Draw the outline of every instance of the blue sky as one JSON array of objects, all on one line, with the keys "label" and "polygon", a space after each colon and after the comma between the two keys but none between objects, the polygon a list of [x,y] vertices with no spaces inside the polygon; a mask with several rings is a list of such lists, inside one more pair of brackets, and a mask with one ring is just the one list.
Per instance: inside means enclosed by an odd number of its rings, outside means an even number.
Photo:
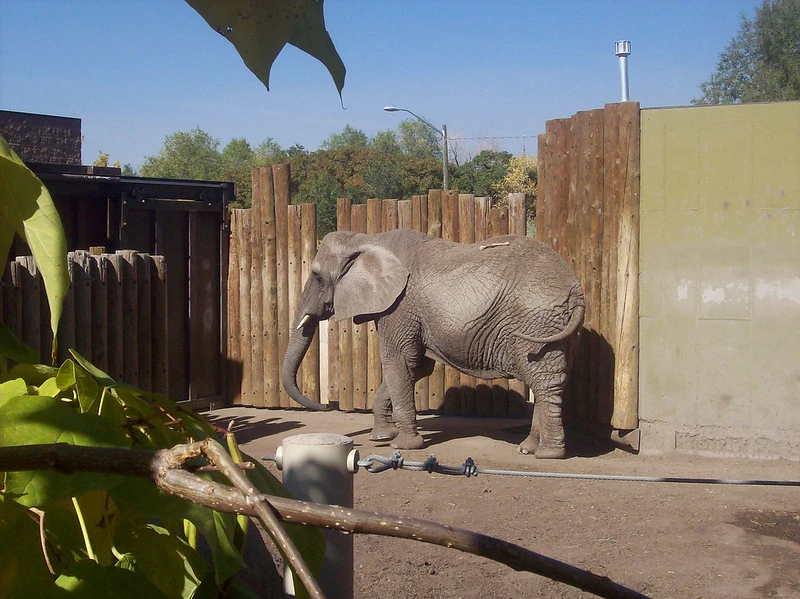
[{"label": "blue sky", "polygon": [[231,44],[214,32],[184,0],[0,0],[0,109],[78,117],[82,119],[84,164],[92,164],[100,150],[138,169],[145,156],[158,153],[167,134],[199,127],[221,141],[220,149],[233,137],[244,137],[254,146],[270,136],[284,147],[297,143],[312,151],[331,134],[349,125],[371,134],[394,127],[408,114],[383,112],[384,104],[407,107],[437,125],[445,123],[463,159],[486,147],[536,154],[536,135],[544,131],[546,121],[620,100],[619,69],[613,42],[626,38],[633,43],[629,60],[630,96],[644,107],[684,105],[699,94],[699,84],[714,71],[719,55],[738,31],[742,14],[752,17],[761,0],[493,0],[405,0],[326,0],[326,25],[347,69],[343,110],[331,77],[319,62],[288,45],[273,65],[269,93],[244,65]]}]

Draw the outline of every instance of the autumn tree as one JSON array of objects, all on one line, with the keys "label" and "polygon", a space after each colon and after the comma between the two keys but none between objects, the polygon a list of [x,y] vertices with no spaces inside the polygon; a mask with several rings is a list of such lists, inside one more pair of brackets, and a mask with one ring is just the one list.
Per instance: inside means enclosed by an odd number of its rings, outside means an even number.
[{"label": "autumn tree", "polygon": [[739,31],[719,58],[716,70],[701,86],[702,95],[692,100],[692,104],[727,104],[734,103],[791,100],[800,99],[800,0],[764,0],[752,20],[743,15]]},{"label": "autumn tree", "polygon": [[507,171],[501,181],[493,186],[493,196],[500,202],[506,201],[509,193],[524,193],[526,198],[527,211],[530,218],[535,217],[538,176],[537,161],[535,157],[523,154],[509,158]]}]

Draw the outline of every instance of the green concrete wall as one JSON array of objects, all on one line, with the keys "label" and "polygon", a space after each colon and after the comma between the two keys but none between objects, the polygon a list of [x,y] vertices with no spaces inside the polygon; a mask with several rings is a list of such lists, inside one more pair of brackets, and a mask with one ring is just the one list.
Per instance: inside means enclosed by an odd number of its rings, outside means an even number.
[{"label": "green concrete wall", "polygon": [[641,114],[640,310],[640,379],[639,386],[641,445],[644,452],[678,451],[800,459],[800,102],[643,110]]}]

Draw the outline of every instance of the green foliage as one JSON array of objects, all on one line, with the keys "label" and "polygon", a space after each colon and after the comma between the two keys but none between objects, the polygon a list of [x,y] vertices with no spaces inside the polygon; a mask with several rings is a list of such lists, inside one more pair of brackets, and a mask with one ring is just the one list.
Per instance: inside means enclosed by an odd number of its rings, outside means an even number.
[{"label": "green foliage", "polygon": [[197,180],[219,180],[221,167],[218,148],[220,142],[201,129],[195,128],[187,132],[178,132],[166,136],[162,147],[157,156],[146,156],[139,174],[144,177],[184,179]]},{"label": "green foliage", "polygon": [[235,188],[235,193],[239,207],[250,206],[252,201],[252,186],[251,171],[257,160],[257,155],[248,142],[242,138],[233,138],[225,147],[219,155],[219,179],[225,181],[233,181]]},{"label": "green foliage", "polygon": [[426,124],[416,119],[408,119],[400,122],[398,126],[400,134],[400,145],[402,152],[406,155],[422,158],[431,157],[440,161],[442,160],[442,135]]},{"label": "green foliage", "polygon": [[51,316],[51,328],[54,339],[50,359],[55,360],[57,348],[55,339],[64,299],[69,286],[66,256],[66,243],[62,225],[48,190],[11,149],[5,139],[0,135],[0,197],[4,199],[0,203],[0,260],[5,263],[15,233],[24,239],[30,248],[36,264],[43,278]]},{"label": "green foliage", "polygon": [[367,148],[369,145],[369,140],[367,136],[362,130],[353,128],[348,123],[341,133],[333,133],[319,145],[321,150],[336,150],[348,148]]},{"label": "green foliage", "polygon": [[257,3],[250,0],[186,0],[200,14],[212,28],[231,42],[247,66],[269,90],[269,77],[272,64],[281,50],[288,43],[309,54],[324,64],[333,78],[340,95],[344,85],[346,70],[325,27],[323,11],[323,0],[261,0]]},{"label": "green foliage", "polygon": [[494,191],[507,174],[512,154],[505,151],[483,150],[471,160],[457,167],[452,178],[452,187],[466,193],[472,193],[479,196],[492,196]]},{"label": "green foliage", "polygon": [[[117,474],[71,473],[41,470],[0,472],[0,587],[4,597],[58,597],[68,593],[101,597],[192,597],[207,596],[250,597],[252,593],[232,579],[242,566],[243,530],[237,516],[213,511],[161,493],[151,481]],[[76,353],[58,368],[35,364],[33,350],[17,340],[7,327],[0,325],[0,447],[61,443],[84,446],[106,446],[154,450],[211,437],[215,433],[202,418],[164,397],[116,382]],[[62,303],[68,284],[64,232],[47,190],[0,138],[0,259],[4,260],[15,231],[26,240],[45,279],[53,327],[56,331]],[[293,525],[286,528],[312,569],[318,568],[324,551],[321,531]],[[250,479],[256,489],[268,494],[289,495],[278,481],[253,458],[243,457],[256,465]],[[214,560],[209,565],[197,552],[197,531],[205,539]],[[219,474],[208,476],[224,484]]]},{"label": "green foliage", "polygon": [[800,99],[800,17],[800,0],[765,0],[757,10],[753,21],[743,15],[739,31],[720,56],[716,71],[701,85],[702,95],[692,100],[692,104],[722,104],[746,102],[793,100]]},{"label": "green foliage", "polygon": [[[242,566],[243,543],[235,515],[216,512],[158,492],[151,481],[110,474],[64,473],[50,471],[6,472],[0,503],[0,540],[13,534],[13,555],[8,544],[0,545],[3,583],[10,596],[29,596],[32,588],[51,596],[57,588],[83,591],[120,585],[147,597],[191,597],[201,585],[215,589],[227,588],[228,582]],[[88,446],[108,446],[143,449],[158,449],[212,437],[215,433],[202,418],[162,396],[116,382],[74,352],[58,369],[17,365],[0,380],[0,446],[59,443]],[[321,537],[312,529],[293,527],[290,532],[314,565],[321,559]],[[280,483],[254,459],[244,456],[258,467],[250,478],[256,488],[266,493],[287,495]],[[196,540],[186,530],[198,530],[211,549],[213,564],[209,565],[197,552]],[[97,596],[129,597],[127,589]],[[31,526],[32,509],[36,510],[41,524]],[[221,483],[219,475],[208,475]]]}]

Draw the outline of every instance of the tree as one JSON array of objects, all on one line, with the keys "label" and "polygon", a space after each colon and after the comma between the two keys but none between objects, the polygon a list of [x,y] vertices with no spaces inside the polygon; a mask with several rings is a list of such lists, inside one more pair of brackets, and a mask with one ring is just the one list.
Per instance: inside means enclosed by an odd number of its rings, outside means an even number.
[{"label": "tree", "polygon": [[400,154],[402,150],[400,144],[396,131],[386,130],[384,131],[378,131],[372,140],[371,145],[372,148],[377,151],[384,154]]},{"label": "tree", "polygon": [[233,138],[225,147],[220,155],[220,163],[219,176],[221,180],[234,182],[236,199],[237,203],[240,207],[249,207],[252,202],[251,170],[256,164],[256,154],[248,142],[243,138]]},{"label": "tree", "polygon": [[320,145],[320,149],[325,150],[336,150],[346,148],[365,148],[369,146],[369,141],[368,137],[362,130],[353,128],[348,123],[341,133],[333,133],[325,140]]},{"label": "tree", "polygon": [[270,136],[257,146],[254,151],[255,157],[255,166],[261,167],[270,165],[274,163],[286,160],[289,157],[287,151],[282,149],[280,145]]},{"label": "tree", "polygon": [[529,220],[535,217],[538,176],[537,161],[535,157],[522,154],[510,158],[505,176],[493,188],[493,194],[501,203],[511,193],[525,193],[527,208]]},{"label": "tree", "polygon": [[343,196],[343,189],[341,184],[331,173],[321,172],[316,172],[304,181],[293,196],[292,200],[294,204],[307,203],[315,203],[317,207],[317,229],[320,237],[336,229],[337,199]]},{"label": "tree", "polygon": [[429,126],[420,120],[412,119],[408,119],[400,122],[398,126],[400,137],[400,146],[403,153],[409,155],[419,157],[433,157],[441,160],[442,154],[442,136]]},{"label": "tree", "polygon": [[195,180],[218,180],[220,176],[220,154],[218,150],[219,141],[200,129],[196,128],[186,132],[179,132],[166,136],[164,143],[157,156],[146,156],[141,169],[141,175],[145,177],[186,179]]},{"label": "tree", "polygon": [[765,0],[751,21],[743,14],[740,30],[720,56],[716,71],[701,85],[702,95],[692,100],[692,104],[724,104],[745,102],[776,101],[800,99],[800,0]]},{"label": "tree", "polygon": [[483,150],[471,160],[456,168],[452,183],[453,187],[467,193],[473,193],[480,196],[492,196],[494,189],[504,178],[508,170],[508,166],[513,155],[505,151]]}]

